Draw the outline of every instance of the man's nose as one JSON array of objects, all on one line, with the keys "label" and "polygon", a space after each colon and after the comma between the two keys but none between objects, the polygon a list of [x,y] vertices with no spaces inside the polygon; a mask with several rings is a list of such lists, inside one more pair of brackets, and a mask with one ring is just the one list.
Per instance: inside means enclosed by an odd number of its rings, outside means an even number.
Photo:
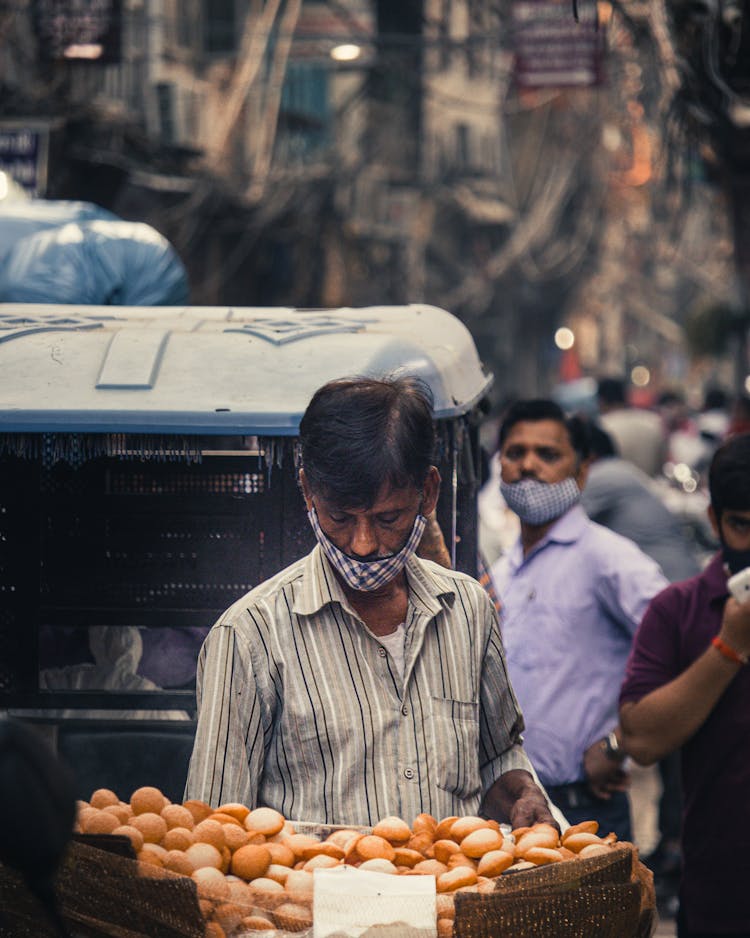
[{"label": "man's nose", "polygon": [[537,465],[536,458],[533,453],[530,452],[525,454],[520,461],[520,471],[523,476],[535,476],[536,474]]},{"label": "man's nose", "polygon": [[356,518],[355,525],[350,546],[350,553],[358,557],[366,558],[377,554],[378,545],[372,522],[365,518]]}]

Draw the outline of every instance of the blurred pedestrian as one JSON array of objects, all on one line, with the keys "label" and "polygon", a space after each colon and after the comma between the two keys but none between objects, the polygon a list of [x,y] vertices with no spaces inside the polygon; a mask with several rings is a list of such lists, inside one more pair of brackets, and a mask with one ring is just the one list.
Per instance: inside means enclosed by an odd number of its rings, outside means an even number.
[{"label": "blurred pedestrian", "polygon": [[658,563],[666,577],[672,582],[690,577],[698,572],[699,566],[696,554],[679,521],[655,493],[651,485],[651,479],[636,466],[619,455],[611,435],[593,421],[589,426],[591,457],[587,479],[581,497],[581,504],[591,519],[630,539]]},{"label": "blurred pedestrian", "polygon": [[730,427],[729,397],[720,387],[708,386],[704,393],[703,403],[700,411],[693,416],[691,426],[692,440],[687,433],[673,435],[677,445],[673,446],[670,455],[673,462],[686,462],[701,480],[701,485],[705,484],[706,474],[713,454],[718,446],[727,435]]},{"label": "blurred pedestrian", "polygon": [[500,455],[497,450],[488,460],[488,478],[480,489],[477,498],[478,526],[478,539],[479,549],[485,562],[490,566],[501,556],[507,552],[518,537],[520,527],[518,517],[508,506],[501,493],[500,484],[501,471]]},{"label": "blurred pedestrian", "polygon": [[594,818],[605,832],[614,831],[620,839],[631,840],[631,818],[627,795],[628,775],[617,722],[617,695],[633,635],[650,598],[668,584],[657,564],[632,542],[590,520],[579,503],[589,467],[589,445],[585,422],[577,418],[567,419],[559,405],[549,400],[519,400],[507,412],[499,433],[502,495],[520,519],[520,536],[509,552],[495,563],[491,571],[503,609],[502,627],[509,673],[525,717],[525,748],[550,796],[571,823]]},{"label": "blurred pedestrian", "polygon": [[636,761],[647,766],[673,752],[681,752],[684,805],[682,834],[683,866],[678,919],[678,938],[750,935],[750,908],[745,898],[750,864],[746,858],[750,831],[750,757],[746,743],[750,737],[750,670],[746,667],[750,653],[750,602],[739,603],[728,594],[727,577],[750,565],[750,433],[729,438],[717,450],[709,467],[710,519],[722,547],[701,574],[669,587],[651,601],[637,633],[620,694],[620,716],[624,745]]},{"label": "blurred pedestrian", "polygon": [[76,816],[75,781],[72,770],[57,755],[34,726],[2,716],[0,720],[0,864],[21,874],[29,890],[36,898],[48,921],[29,921],[22,911],[27,901],[18,887],[6,881],[0,912],[0,935],[33,935],[37,927],[39,934],[50,935],[50,926],[54,928],[51,934],[57,938],[69,938],[68,926],[63,918],[56,886],[57,875],[68,849]]},{"label": "blurred pedestrian", "polygon": [[622,458],[633,463],[649,476],[654,476],[661,472],[666,458],[666,439],[661,419],[658,414],[643,408],[630,406],[627,398],[625,378],[611,376],[599,379],[597,386],[597,401],[601,425],[612,437]]},{"label": "blurred pedestrian", "polygon": [[750,432],[750,395],[744,394],[739,394],[733,399],[730,411],[730,420],[727,435]]},{"label": "blurred pedestrian", "polygon": [[696,425],[701,436],[710,447],[712,453],[728,434],[730,422],[730,396],[724,389],[716,385],[710,385],[705,388],[701,411],[696,417]]},{"label": "blurred pedestrian", "polygon": [[518,517],[507,505],[500,492],[500,480],[501,474],[499,449],[497,437],[504,415],[512,404],[518,399],[514,396],[508,396],[501,402],[495,418],[485,421],[482,428],[486,444],[482,447],[481,474],[481,485],[477,497],[478,531],[478,545],[482,563],[489,569],[500,556],[505,554],[518,537],[519,529]]},{"label": "blurred pedestrian", "polygon": [[660,394],[657,401],[657,410],[662,420],[664,437],[666,442],[666,459],[673,463],[684,463],[692,468],[699,468],[705,454],[705,446],[682,389],[667,389]]}]

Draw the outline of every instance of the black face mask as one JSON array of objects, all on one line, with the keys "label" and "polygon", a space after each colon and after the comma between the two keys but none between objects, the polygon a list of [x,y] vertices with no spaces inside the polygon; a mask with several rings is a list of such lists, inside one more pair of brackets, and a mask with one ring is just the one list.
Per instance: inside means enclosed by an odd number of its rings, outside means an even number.
[{"label": "black face mask", "polygon": [[722,553],[723,559],[731,575],[735,574],[750,566],[750,550],[736,550],[724,544],[722,546]]}]

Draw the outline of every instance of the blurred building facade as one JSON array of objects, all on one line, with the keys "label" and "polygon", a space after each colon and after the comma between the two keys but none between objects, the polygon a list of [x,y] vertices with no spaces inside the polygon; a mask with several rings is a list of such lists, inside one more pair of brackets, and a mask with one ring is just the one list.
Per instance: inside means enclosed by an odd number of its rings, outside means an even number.
[{"label": "blurred building facade", "polygon": [[[665,96],[659,59],[663,4],[628,4],[629,20],[617,20],[608,4],[580,4],[581,27],[601,45],[601,61],[574,80],[568,88],[558,66],[552,81],[518,40],[538,8],[525,0],[412,0],[100,0],[84,26],[100,33],[80,39],[82,4],[55,0],[0,0],[0,128],[13,122],[47,127],[47,197],[90,199],[126,218],[147,221],[170,239],[188,266],[194,304],[329,306],[427,301],[451,310],[469,326],[485,361],[496,374],[495,397],[547,393],[562,376],[627,370],[641,362],[650,363],[660,381],[687,376],[682,320],[700,296],[726,293],[727,253],[719,207],[709,196],[676,240],[658,190],[660,126]],[[578,344],[565,360],[551,338],[559,326],[571,326]],[[567,0],[542,0],[580,42]],[[718,231],[706,249],[705,229]]]}]

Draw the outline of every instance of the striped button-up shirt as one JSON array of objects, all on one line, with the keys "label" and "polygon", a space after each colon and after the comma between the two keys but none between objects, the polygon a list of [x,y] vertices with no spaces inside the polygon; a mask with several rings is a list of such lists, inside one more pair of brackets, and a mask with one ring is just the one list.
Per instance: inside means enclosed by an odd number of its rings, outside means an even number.
[{"label": "striped button-up shirt", "polygon": [[201,799],[215,806],[225,802],[271,805],[291,820],[370,825],[391,814],[411,821],[422,811],[439,817],[477,813],[482,795],[505,770],[531,768],[521,745],[522,718],[508,679],[495,608],[474,579],[413,556],[407,564],[408,606],[405,622],[405,666],[402,678],[384,646],[352,609],[318,545],[308,555],[249,592],[225,612],[208,634],[198,661],[198,725],[184,797]]}]

